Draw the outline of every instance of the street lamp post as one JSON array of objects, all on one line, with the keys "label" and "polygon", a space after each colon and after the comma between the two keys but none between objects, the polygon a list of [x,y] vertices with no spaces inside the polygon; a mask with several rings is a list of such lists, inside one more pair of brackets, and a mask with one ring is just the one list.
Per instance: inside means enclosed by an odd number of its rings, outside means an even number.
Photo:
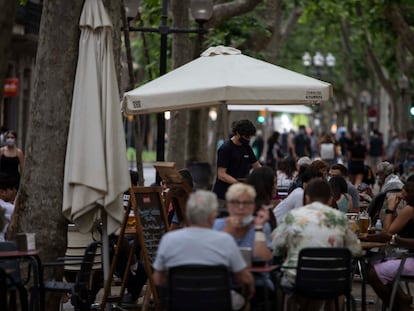
[{"label": "street lamp post", "polygon": [[[203,36],[206,31],[203,27],[205,23],[211,18],[213,11],[213,0],[191,0],[191,13],[198,25],[198,29],[189,29],[173,28],[168,26],[168,0],[162,0],[161,22],[158,28],[138,27],[132,27],[128,25],[129,31],[146,32],[154,32],[160,34],[160,48],[159,71],[160,76],[164,75],[167,71],[167,43],[168,34],[173,33],[196,33],[199,37],[197,42],[198,46],[196,50],[200,50],[202,45]],[[157,113],[157,136],[156,159],[158,161],[164,161],[165,153],[165,120],[164,113]],[[157,172],[156,179],[156,183],[160,185],[161,179]]]},{"label": "street lamp post", "polygon": [[313,57],[313,63],[316,69],[316,74],[318,78],[319,79],[320,79],[322,74],[321,75],[321,70],[324,65],[325,61],[325,58],[318,50]]},{"label": "street lamp post", "polygon": [[[332,53],[328,53],[325,57],[321,52],[317,51],[313,57],[312,57],[310,53],[306,51],[302,57],[303,64],[305,68],[305,74],[315,74],[319,80],[325,73],[323,69],[325,65],[328,67],[328,75],[333,76],[332,68],[336,65],[336,59]],[[316,127],[319,127],[320,123],[320,107],[321,106],[317,105],[313,107],[314,115],[314,122]],[[313,64],[315,68],[315,72],[310,72],[310,68]]]},{"label": "street lamp post", "polygon": [[336,60],[335,56],[331,53],[327,53],[326,58],[321,52],[317,51],[313,57],[311,56],[309,52],[305,52],[302,57],[303,65],[304,65],[306,74],[309,74],[309,70],[312,64],[313,64],[315,68],[315,72],[314,73],[318,78],[319,80],[324,74],[323,67],[326,65],[328,68],[328,75],[332,76],[333,74],[332,70],[335,66],[336,64]]}]

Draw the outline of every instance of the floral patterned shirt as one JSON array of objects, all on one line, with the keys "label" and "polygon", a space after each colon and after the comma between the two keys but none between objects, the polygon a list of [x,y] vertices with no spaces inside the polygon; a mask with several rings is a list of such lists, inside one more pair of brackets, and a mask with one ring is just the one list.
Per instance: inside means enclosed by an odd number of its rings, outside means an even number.
[{"label": "floral patterned shirt", "polygon": [[[302,207],[293,209],[286,215],[284,223],[280,224],[274,231],[274,238],[273,243],[274,255],[285,258],[283,266],[292,267],[296,267],[300,250],[307,247],[348,247],[353,255],[360,255],[362,251],[359,239],[351,229],[348,223],[348,218],[344,213],[318,202],[313,203]],[[293,284],[296,276],[296,269],[284,269],[284,275],[290,284]]]}]

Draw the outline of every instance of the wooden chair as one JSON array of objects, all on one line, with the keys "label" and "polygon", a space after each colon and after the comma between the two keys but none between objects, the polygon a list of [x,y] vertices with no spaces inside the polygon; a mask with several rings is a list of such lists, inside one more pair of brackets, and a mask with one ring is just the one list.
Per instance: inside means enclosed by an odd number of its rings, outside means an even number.
[{"label": "wooden chair", "polygon": [[226,266],[187,265],[184,265],[169,269],[168,274],[167,305],[167,310],[174,311],[225,311],[232,310],[231,297],[231,274]]},{"label": "wooden chair", "polygon": [[[73,224],[68,224],[67,243],[67,247],[65,255],[66,261],[68,264],[64,266],[64,276],[67,281],[71,282],[75,282],[77,274],[80,270],[80,264],[74,264],[73,262],[79,261],[79,258],[82,258],[88,245],[96,240],[102,239],[98,233],[96,237],[91,232],[83,233],[78,230],[77,226]],[[94,262],[92,269],[91,275],[92,279],[91,289],[97,293],[102,286],[103,277],[101,248],[99,246],[96,251]]]},{"label": "wooden chair", "polygon": [[352,287],[352,255],[348,248],[336,248],[322,247],[320,248],[305,248],[300,251],[299,256],[295,285],[292,289],[285,289],[285,292],[303,297],[310,300],[318,300],[335,299],[335,308],[339,311],[339,296],[346,295],[346,309],[351,311],[351,303],[353,299],[351,295]]},{"label": "wooden chair", "polygon": [[71,294],[71,302],[74,307],[75,311],[79,311],[90,310],[91,304],[94,302],[95,296],[92,292],[90,287],[92,270],[96,253],[98,248],[101,244],[100,242],[96,241],[89,244],[86,248],[83,257],[64,257],[58,258],[55,262],[43,263],[44,270],[47,268],[62,268],[70,264],[79,265],[80,269],[77,274],[75,282],[68,282],[53,280],[46,280],[43,284],[43,288],[45,292],[50,292],[67,293]]}]

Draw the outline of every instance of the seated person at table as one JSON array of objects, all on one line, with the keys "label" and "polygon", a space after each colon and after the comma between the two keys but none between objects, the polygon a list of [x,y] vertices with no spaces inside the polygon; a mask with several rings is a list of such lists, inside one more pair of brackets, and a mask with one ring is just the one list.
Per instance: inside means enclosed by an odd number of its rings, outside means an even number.
[{"label": "seated person at table", "polygon": [[[273,241],[274,253],[275,256],[284,258],[283,266],[296,267],[298,262],[298,255],[301,249],[308,247],[346,247],[350,249],[353,255],[359,255],[362,251],[358,238],[349,228],[347,216],[343,213],[329,206],[333,199],[330,186],[328,182],[320,178],[315,178],[310,181],[307,186],[305,192],[305,206],[294,209],[287,214],[285,221],[276,228],[274,233],[275,237]],[[289,288],[294,287],[296,275],[296,269],[282,269],[283,275],[281,281],[282,286]],[[301,297],[293,297],[294,301],[298,304],[305,310],[318,310],[324,301],[313,301],[313,303]],[[329,309],[334,306],[333,301],[325,304],[325,309]]]},{"label": "seated person at table", "polygon": [[[255,212],[255,203],[256,191],[252,186],[244,183],[231,184],[226,193],[227,209],[229,216],[225,218],[216,218],[213,229],[226,232],[233,236],[234,239],[239,247],[250,247],[252,250],[253,264],[261,262],[262,264],[269,263],[272,258],[271,245],[271,231],[269,222],[269,213],[267,209],[263,207]],[[256,283],[256,294],[252,301],[252,306],[257,307],[259,303],[263,303],[264,289],[259,280]],[[274,286],[270,279],[269,275],[265,282],[269,290],[273,292]],[[268,295],[274,295],[272,292]]]},{"label": "seated person at table", "polygon": [[[6,234],[8,226],[11,220],[12,215],[14,211],[14,201],[16,193],[16,189],[14,184],[12,180],[8,175],[4,173],[0,173],[0,211],[1,217],[3,221],[0,221],[0,241],[6,241]],[[1,222],[4,222],[3,226],[2,227]]]},{"label": "seated person at table", "polygon": [[275,204],[273,199],[276,195],[277,189],[277,175],[274,169],[267,166],[264,166],[259,168],[253,169],[246,179],[246,183],[253,186],[256,192],[255,204],[256,204],[255,210],[257,211],[263,208],[267,209],[269,220],[270,225],[272,230],[277,226],[276,219],[273,213],[273,209],[276,204]]},{"label": "seated person at table", "polygon": [[[154,269],[153,278],[155,285],[162,287],[167,285],[167,274],[169,268],[181,265],[191,264],[214,265],[226,265],[234,274],[236,281],[242,285],[245,289],[243,293],[248,300],[254,295],[254,278],[248,270],[245,262],[234,240],[227,234],[211,230],[218,211],[218,203],[217,196],[212,192],[204,190],[198,190],[190,195],[186,207],[186,216],[191,226],[181,229],[168,232],[162,238],[159,245],[156,258],[153,265]],[[244,305],[240,301],[241,296],[233,293],[232,298],[233,308],[236,310],[241,308]],[[233,299],[235,295],[239,299]]]},{"label": "seated person at table", "polygon": [[[183,221],[183,215],[179,214],[181,211],[181,206],[184,208],[189,195],[184,188],[177,188],[179,189],[168,190],[172,192],[167,194],[167,198],[171,198],[171,201],[168,207],[168,220],[170,224],[170,230],[178,229],[184,226],[185,224]],[[194,182],[191,173],[187,168],[182,168],[178,172],[183,178],[184,183],[188,186],[188,191],[192,192],[194,188]]]},{"label": "seated person at table", "polygon": [[[361,239],[369,241],[387,242],[392,240],[392,244],[397,244],[398,246],[407,247],[414,250],[414,246],[411,240],[414,239],[414,176],[410,176],[407,180],[400,193],[389,196],[387,203],[388,203],[383,222],[383,229],[381,233],[377,234],[367,235]],[[395,277],[400,263],[400,259],[390,259],[384,261],[370,264],[367,269],[367,280],[377,294],[387,306],[389,304],[393,283]],[[398,310],[410,310],[410,306],[412,302],[412,297],[399,289],[396,296],[395,303],[398,307]],[[408,258],[405,264],[403,273],[414,276],[414,258]],[[397,215],[396,208],[402,200],[406,200],[406,204]]]},{"label": "seated person at table", "polygon": [[273,209],[274,214],[277,220],[278,225],[283,222],[288,212],[296,208],[303,206],[304,194],[304,190],[311,179],[317,177],[322,178],[321,172],[312,168],[307,167],[301,175],[301,186],[296,188],[284,199]]}]

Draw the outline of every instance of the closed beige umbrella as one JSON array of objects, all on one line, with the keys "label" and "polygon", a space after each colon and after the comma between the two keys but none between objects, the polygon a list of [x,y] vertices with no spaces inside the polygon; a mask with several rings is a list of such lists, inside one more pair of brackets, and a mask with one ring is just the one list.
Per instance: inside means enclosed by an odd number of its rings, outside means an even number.
[{"label": "closed beige umbrella", "polygon": [[[76,73],[66,154],[63,196],[63,213],[67,219],[75,223],[81,232],[92,231],[97,223],[103,221],[103,253],[107,256],[107,234],[113,232],[121,225],[124,212],[122,201],[122,195],[130,186],[130,180],[126,152],[125,138],[119,104],[119,94],[113,57],[112,33],[112,25],[101,0],[85,0],[80,20],[81,37],[79,43],[79,53]],[[109,264],[104,257],[104,275]]]}]

